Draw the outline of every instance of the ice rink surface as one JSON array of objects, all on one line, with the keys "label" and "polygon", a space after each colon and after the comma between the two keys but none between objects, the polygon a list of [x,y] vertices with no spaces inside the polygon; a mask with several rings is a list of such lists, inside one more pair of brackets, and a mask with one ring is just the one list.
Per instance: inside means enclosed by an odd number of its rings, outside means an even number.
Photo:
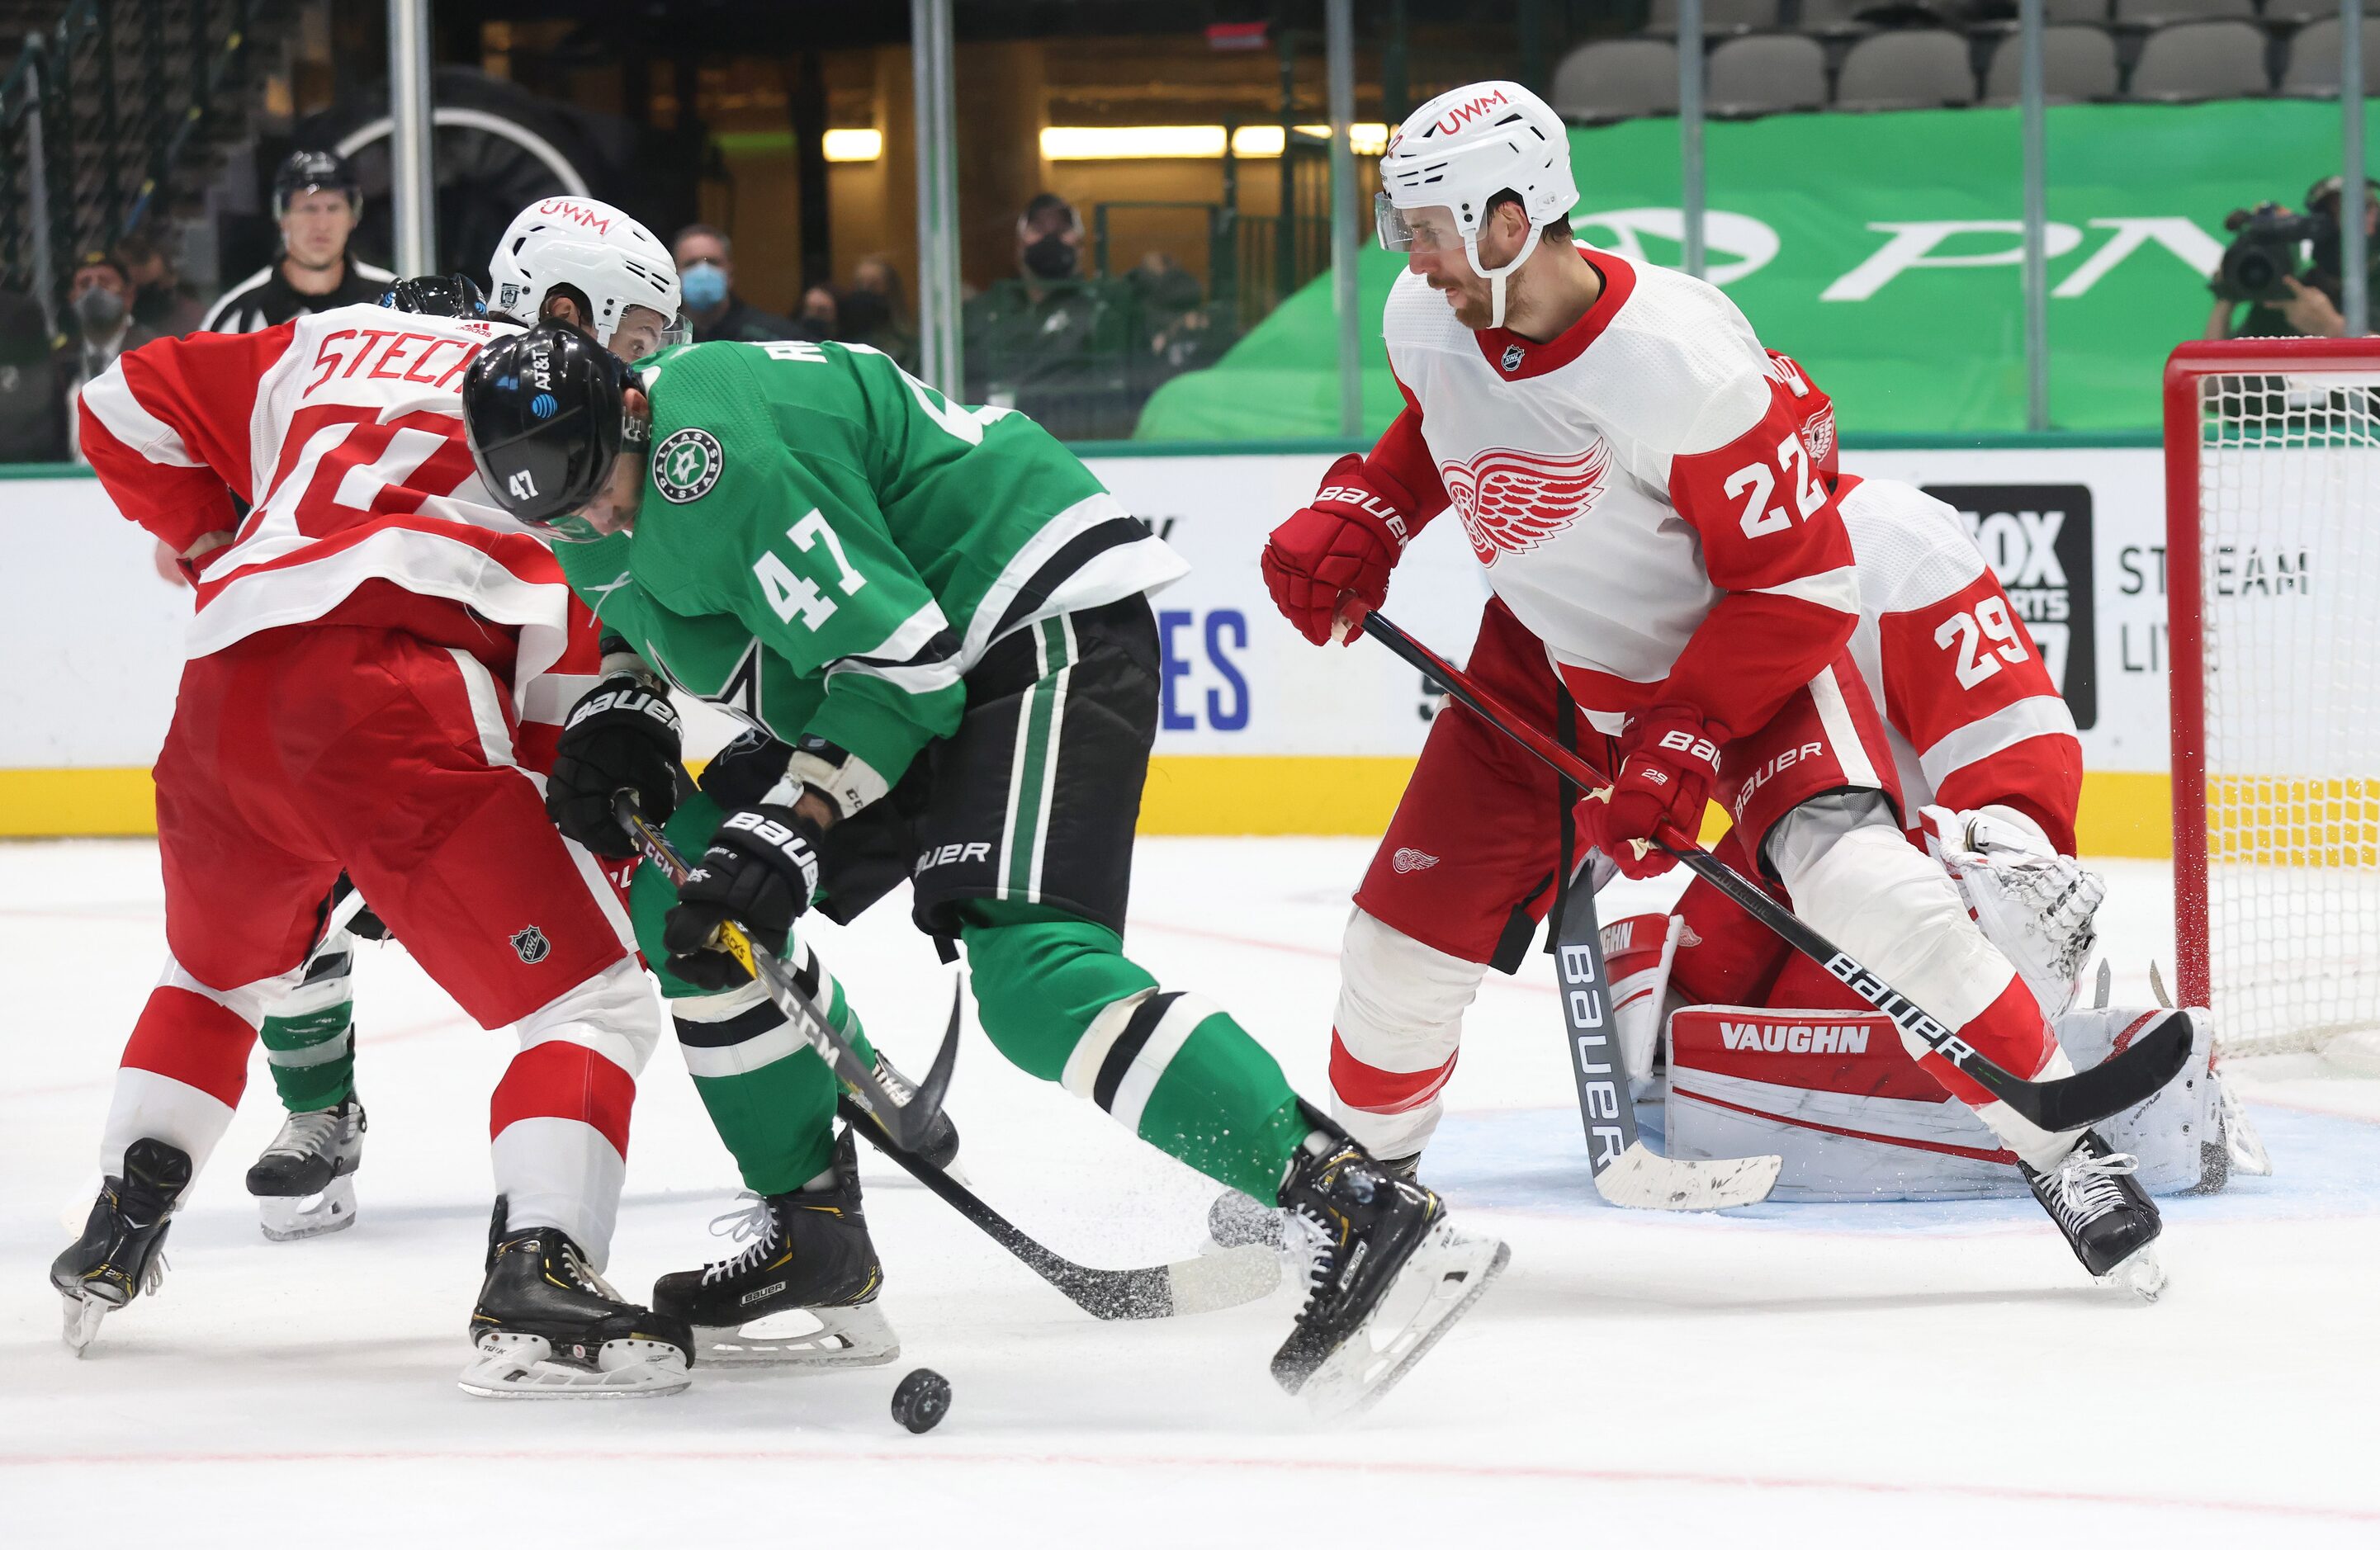
[{"label": "ice rink surface", "polygon": [[[163,1292],[112,1318],[87,1361],[64,1350],[45,1268],[88,1208],[111,1072],[164,951],[154,848],[138,842],[0,844],[0,1544],[245,1544],[297,1534],[345,1546],[512,1542],[975,1545],[2380,1545],[2380,1082],[2242,1070],[2278,1172],[2209,1199],[2167,1200],[2168,1293],[2154,1307],[2093,1287],[2032,1204],[1764,1207],[1699,1219],[1607,1208],[1591,1192],[1545,962],[1483,991],[1427,1172],[1463,1217],[1512,1242],[1509,1274],[1394,1394],[1354,1426],[1317,1427],[1266,1376],[1293,1295],[1209,1316],[1135,1326],[1092,1322],[865,1147],[863,1168],[903,1358],[888,1367],[808,1377],[703,1368],[681,1397],[602,1403],[492,1403],[455,1389],[490,1207],[485,1102],[512,1044],[465,1021],[398,950],[361,954],[358,1082],[371,1118],[353,1230],[292,1245],[263,1241],[240,1177],[280,1116],[260,1056],[239,1116],[173,1229]],[[1169,985],[1213,995],[1278,1053],[1301,1091],[1321,1095],[1340,926],[1368,846],[1354,841],[1152,841],[1141,849],[1131,947]],[[1094,1108],[1022,1076],[971,1030],[951,1098],[978,1191],[1066,1255],[1114,1266],[1183,1257],[1203,1241],[1208,1182],[1125,1136]],[[673,1047],[661,1049],[642,1081],[612,1279],[639,1298],[655,1275],[724,1254],[707,1229],[736,1187]],[[950,983],[895,898],[855,929],[815,938],[881,1044],[913,1072],[925,1064]],[[2101,925],[2120,1001],[2144,1002],[2148,958],[2171,960],[2163,866],[2116,862]],[[939,1431],[912,1437],[887,1416],[893,1382],[917,1364],[948,1375],[955,1402]]]}]

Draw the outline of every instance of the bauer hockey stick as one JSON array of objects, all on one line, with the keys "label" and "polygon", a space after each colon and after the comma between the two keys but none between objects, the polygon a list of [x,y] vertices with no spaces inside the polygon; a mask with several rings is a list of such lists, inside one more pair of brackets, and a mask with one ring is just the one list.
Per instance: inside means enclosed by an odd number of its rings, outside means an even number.
[{"label": "bauer hockey stick", "polygon": [[1663,1157],[1645,1146],[1638,1133],[1624,1055],[1617,1036],[1591,878],[1582,875],[1568,889],[1557,926],[1555,955],[1560,997],[1596,1189],[1608,1203],[1623,1207],[1672,1210],[1709,1210],[1757,1204],[1771,1193],[1782,1169],[1778,1155],[1702,1161]]},{"label": "bauer hockey stick", "polygon": [[1211,1312],[1258,1300],[1273,1291],[1281,1278],[1280,1257],[1268,1246],[1246,1245],[1166,1265],[1120,1270],[1097,1269],[1064,1259],[1026,1233],[944,1170],[892,1143],[862,1122],[866,1114],[847,1096],[838,1100],[843,1117],[892,1160],[1086,1312],[1103,1320],[1144,1320]]},{"label": "bauer hockey stick", "polygon": [[[2139,1104],[2164,1088],[2180,1072],[2191,1053],[2192,1029],[2186,1014],[2177,1012],[2096,1067],[2064,1078],[2037,1083],[2021,1078],[2000,1067],[1690,837],[1667,826],[1650,843],[1677,859],[1896,1024],[2034,1124],[2052,1132],[2078,1130]],[[1341,632],[1360,625],[1402,660],[1442,685],[1451,696],[1563,778],[1592,791],[1608,788],[1611,781],[1579,756],[1562,748],[1522,716],[1358,599],[1341,601]]]},{"label": "bauer hockey stick", "polygon": [[[824,1060],[869,1117],[905,1148],[914,1150],[923,1144],[941,1108],[953,1070],[960,1033],[962,987],[956,987],[944,1035],[929,1070],[907,1104],[895,1100],[818,1006],[787,975],[779,960],[734,922],[722,922],[712,939],[759,980],[801,1037]],[[613,817],[636,841],[650,863],[662,869],[675,884],[682,884],[693,870],[667,838],[641,816],[636,793],[624,789],[613,795]]]}]

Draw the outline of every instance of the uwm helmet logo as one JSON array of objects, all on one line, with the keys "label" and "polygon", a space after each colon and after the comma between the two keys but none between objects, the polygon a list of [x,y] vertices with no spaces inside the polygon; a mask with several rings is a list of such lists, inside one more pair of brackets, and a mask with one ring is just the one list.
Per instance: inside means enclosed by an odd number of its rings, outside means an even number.
[{"label": "uwm helmet logo", "polygon": [[1509,105],[1509,99],[1503,91],[1499,90],[1457,105],[1442,115],[1425,132],[1426,136],[1454,133],[1471,119],[1483,115],[1491,108],[1500,105]]},{"label": "uwm helmet logo", "polygon": [[1468,461],[1442,464],[1439,471],[1481,563],[1491,565],[1501,553],[1531,550],[1565,529],[1589,510],[1602,493],[1610,460],[1609,444],[1599,439],[1584,452],[1566,456],[1500,448],[1486,449]]},{"label": "uwm helmet logo", "polygon": [[556,217],[607,234],[612,218],[567,198],[547,200],[538,207],[539,213]]}]

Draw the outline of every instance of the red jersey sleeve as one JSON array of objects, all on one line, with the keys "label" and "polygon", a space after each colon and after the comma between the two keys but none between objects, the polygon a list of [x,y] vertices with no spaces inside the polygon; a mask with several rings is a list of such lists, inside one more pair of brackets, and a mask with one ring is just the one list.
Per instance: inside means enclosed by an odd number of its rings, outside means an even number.
[{"label": "red jersey sleeve", "polygon": [[158,340],[126,354],[83,388],[78,407],[79,444],[121,514],[180,553],[207,533],[235,528],[238,521],[232,495],[254,499],[250,430],[260,381],[289,348],[295,321],[250,334],[201,334]]},{"label": "red jersey sleeve", "polygon": [[1700,624],[1670,672],[1662,697],[1693,706],[1721,737],[1739,737],[1766,723],[1790,694],[1816,676],[1843,649],[1856,624],[1859,598],[1852,549],[1836,502],[1800,433],[1803,417],[1772,380],[1767,411],[1752,428],[1717,450],[1676,455],[1671,462],[1669,494],[1675,510],[1696,529],[1709,581],[1725,594]]},{"label": "red jersey sleeve", "polygon": [[2063,854],[2073,854],[2082,763],[2080,741],[2072,719],[2034,643],[1988,565],[1967,586],[1935,602],[1879,616],[1877,626],[1886,716],[1917,751],[1921,767],[1943,804],[1961,811],[2001,804],[2031,816]]}]

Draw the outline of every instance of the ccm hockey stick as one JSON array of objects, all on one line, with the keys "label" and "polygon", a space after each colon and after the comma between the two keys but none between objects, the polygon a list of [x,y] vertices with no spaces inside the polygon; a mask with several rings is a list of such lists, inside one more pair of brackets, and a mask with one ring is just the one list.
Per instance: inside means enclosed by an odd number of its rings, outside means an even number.
[{"label": "ccm hockey stick", "polygon": [[1268,1246],[1245,1245],[1165,1265],[1122,1270],[1097,1269],[1062,1258],[1023,1231],[948,1173],[886,1139],[871,1126],[860,1123],[868,1117],[847,1096],[839,1099],[839,1110],[872,1144],[1083,1310],[1102,1320],[1144,1320],[1210,1312],[1258,1300],[1273,1291],[1281,1278],[1280,1257]]},{"label": "ccm hockey stick", "polygon": [[[713,939],[759,980],[788,1019],[796,1034],[827,1062],[847,1092],[854,1093],[867,1116],[903,1147],[913,1150],[923,1144],[941,1108],[952,1073],[959,1038],[963,989],[955,988],[944,1036],[927,1075],[905,1105],[887,1093],[871,1070],[784,970],[779,960],[732,921],[721,924]],[[624,788],[613,796],[613,816],[622,828],[635,839],[648,860],[681,885],[693,870],[665,835],[641,817],[636,793]]]},{"label": "ccm hockey stick", "polygon": [[1582,875],[1569,887],[1557,926],[1555,956],[1563,1017],[1596,1188],[1607,1203],[1624,1207],[1671,1210],[1711,1210],[1755,1204],[1768,1197],[1782,1169],[1780,1156],[1697,1161],[1663,1157],[1645,1147],[1638,1134],[1624,1056],[1611,1017],[1613,1011],[1590,878]]},{"label": "ccm hockey stick", "polygon": [[[1681,862],[1913,1037],[2027,1120],[2050,1132],[2078,1130],[2144,1101],[2169,1083],[2189,1058],[2192,1034],[2186,1014],[2173,1013],[2128,1047],[2089,1071],[2047,1082],[2028,1082],[2000,1067],[1688,836],[1669,827],[1651,842]],[[1607,788],[1610,781],[1378,612],[1352,597],[1342,600],[1341,634],[1360,625],[1402,660],[1442,685],[1449,694],[1557,773],[1589,791]]]}]

